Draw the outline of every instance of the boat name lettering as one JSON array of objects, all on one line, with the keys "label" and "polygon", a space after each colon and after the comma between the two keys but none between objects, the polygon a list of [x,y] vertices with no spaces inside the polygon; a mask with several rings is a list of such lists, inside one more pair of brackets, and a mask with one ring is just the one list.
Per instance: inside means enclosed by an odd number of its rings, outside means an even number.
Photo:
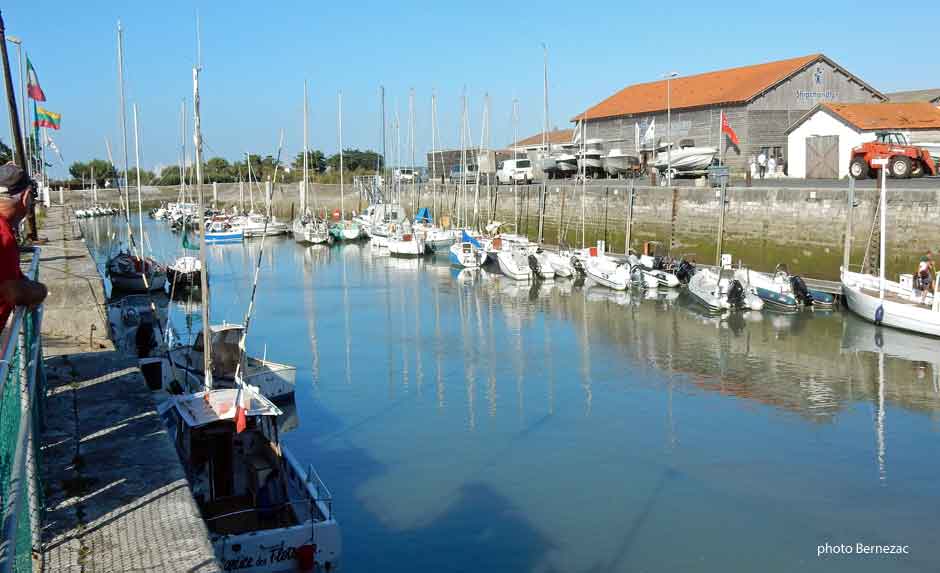
[{"label": "boat name lettering", "polygon": [[[233,559],[227,559],[223,561],[223,569],[226,571],[234,571],[256,567],[266,566],[273,563],[278,563],[296,559],[296,547],[286,547],[278,546],[270,549],[262,548],[260,552],[254,556],[246,556]],[[267,556],[263,552],[268,552]]]}]

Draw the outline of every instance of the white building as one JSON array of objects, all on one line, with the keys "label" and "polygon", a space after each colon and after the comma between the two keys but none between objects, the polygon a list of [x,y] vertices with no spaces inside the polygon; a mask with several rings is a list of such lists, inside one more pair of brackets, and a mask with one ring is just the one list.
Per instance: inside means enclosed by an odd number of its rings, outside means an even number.
[{"label": "white building", "polygon": [[848,104],[832,103],[819,104],[790,126],[787,132],[788,159],[787,172],[790,177],[827,179],[847,177],[852,148],[875,139],[878,132],[893,131],[904,133],[912,143],[930,147],[940,141],[940,109],[926,102],[905,103]]}]

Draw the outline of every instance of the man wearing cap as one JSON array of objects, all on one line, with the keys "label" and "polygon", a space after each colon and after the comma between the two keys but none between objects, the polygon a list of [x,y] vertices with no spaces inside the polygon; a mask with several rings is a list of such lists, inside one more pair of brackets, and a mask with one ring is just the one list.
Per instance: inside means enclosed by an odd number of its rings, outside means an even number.
[{"label": "man wearing cap", "polygon": [[35,184],[22,169],[11,162],[0,166],[0,328],[5,327],[8,318],[14,307],[19,305],[32,306],[39,305],[46,297],[47,291],[44,284],[24,278],[20,268],[18,244],[15,235],[15,230],[26,215],[34,198]]}]

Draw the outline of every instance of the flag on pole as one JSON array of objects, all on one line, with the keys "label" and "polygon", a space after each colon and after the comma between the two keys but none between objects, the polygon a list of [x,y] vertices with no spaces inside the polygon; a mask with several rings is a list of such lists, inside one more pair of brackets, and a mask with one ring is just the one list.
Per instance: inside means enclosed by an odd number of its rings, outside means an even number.
[{"label": "flag on pole", "polygon": [[40,86],[36,72],[27,56],[27,96],[37,101],[47,101],[43,91]]},{"label": "flag on pole", "polygon": [[236,433],[240,433],[245,430],[247,425],[246,408],[243,403],[244,399],[244,395],[243,384],[239,382],[235,402],[236,411],[235,416]]},{"label": "flag on pole", "polygon": [[574,144],[579,143],[581,139],[581,135],[583,120],[579,120],[575,128],[573,135],[572,143]]},{"label": "flag on pole", "polygon": [[41,107],[37,107],[35,113],[35,127],[42,127],[51,128],[57,130],[60,128],[61,115],[57,113],[47,110]]},{"label": "flag on pole", "polygon": [[738,137],[735,132],[731,127],[728,121],[726,113],[725,115],[723,111],[721,113],[721,131],[727,135],[732,143],[736,146],[740,145]]},{"label": "flag on pole", "polygon": [[57,146],[51,136],[46,131],[45,138],[46,144],[49,148],[53,150],[58,157],[60,162],[64,164],[64,161],[60,152]]}]

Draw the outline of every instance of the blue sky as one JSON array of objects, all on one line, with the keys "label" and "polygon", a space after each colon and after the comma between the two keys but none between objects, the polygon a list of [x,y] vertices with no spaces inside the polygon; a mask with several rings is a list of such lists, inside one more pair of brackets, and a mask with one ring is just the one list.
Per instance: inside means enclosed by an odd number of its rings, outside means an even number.
[{"label": "blue sky", "polygon": [[[512,141],[511,101],[519,98],[519,137],[539,132],[542,122],[542,41],[549,45],[550,123],[567,128],[569,117],[629,84],[653,80],[669,70],[688,74],[822,52],[881,91],[938,87],[940,68],[931,58],[934,48],[928,13],[868,7],[857,2],[749,2],[745,3],[657,2],[329,2],[117,2],[20,0],[2,10],[8,33],[23,38],[48,99],[46,107],[63,115],[61,131],[53,135],[67,162],[105,156],[105,137],[120,149],[116,68],[116,22],[120,17],[125,28],[127,101],[140,107],[142,163],[148,168],[177,161],[180,101],[191,98],[191,67],[195,59],[195,11],[201,16],[203,74],[201,84],[206,155],[235,159],[246,151],[273,155],[283,127],[287,155],[296,154],[302,147],[302,84],[306,78],[310,85],[311,147],[336,151],[336,91],[344,93],[344,146],[375,149],[380,145],[378,86],[385,85],[388,120],[399,110],[405,162],[409,88],[416,90],[416,138],[419,157],[431,147],[431,89],[438,93],[439,136],[446,147],[458,145],[460,95],[465,86],[470,97],[472,138],[479,141],[484,93],[490,94],[491,145],[502,146]],[[3,127],[0,138],[9,141],[9,127]]]}]

